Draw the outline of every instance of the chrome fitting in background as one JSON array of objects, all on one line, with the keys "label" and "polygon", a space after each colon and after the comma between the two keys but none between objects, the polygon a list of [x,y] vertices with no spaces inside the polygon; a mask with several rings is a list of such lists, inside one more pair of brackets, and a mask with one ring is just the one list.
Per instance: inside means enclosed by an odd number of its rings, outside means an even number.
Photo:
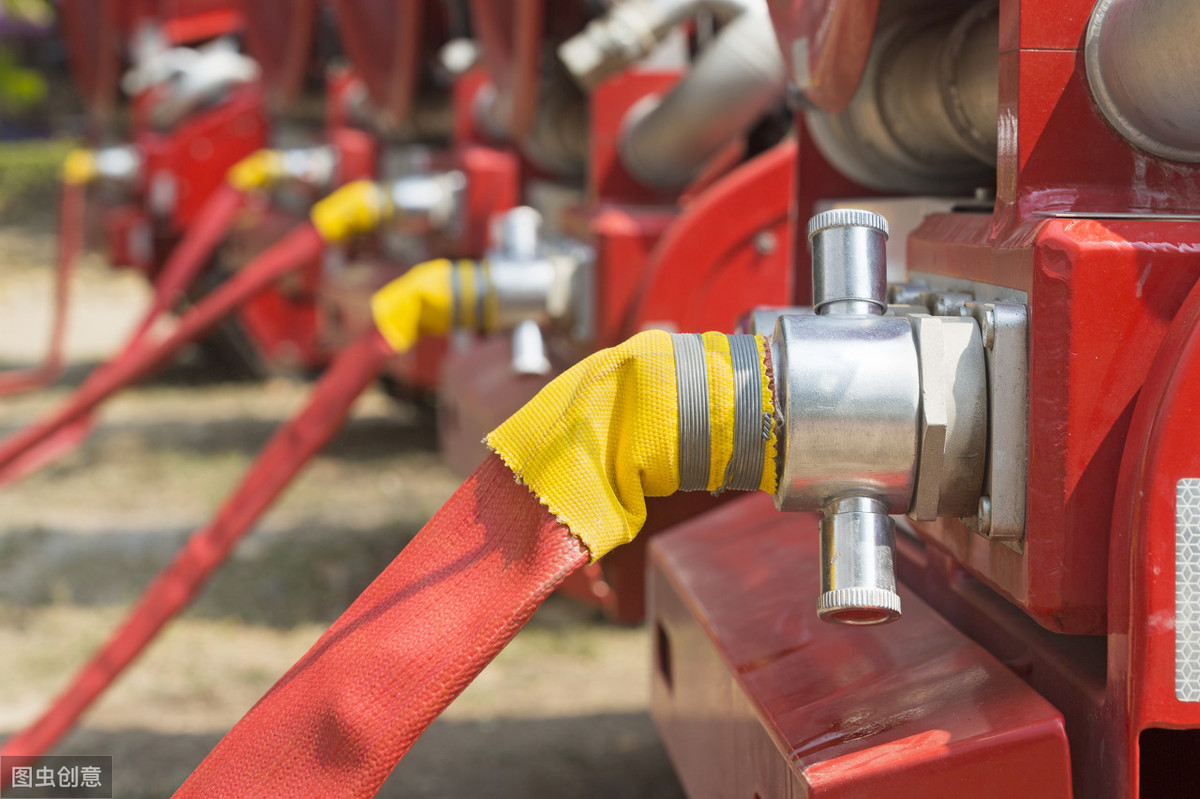
[{"label": "chrome fitting in background", "polygon": [[132,187],[139,182],[143,175],[144,161],[140,151],[132,145],[119,145],[103,147],[95,151],[94,161],[96,180],[124,188]]},{"label": "chrome fitting in background", "polygon": [[558,57],[579,85],[589,91],[604,79],[621,71],[651,53],[673,28],[702,12],[708,12],[722,22],[729,22],[746,11],[765,12],[764,0],[620,0],[606,14],[590,22],[584,30],[558,47]]},{"label": "chrome fitting in background", "polygon": [[454,170],[442,172],[421,172],[403,176],[391,182],[389,189],[393,210],[393,226],[399,233],[414,236],[426,236],[437,232],[453,239],[461,228],[465,199],[466,179],[462,172]]},{"label": "chrome fitting in background", "polygon": [[328,192],[334,188],[338,164],[338,154],[336,149],[328,144],[308,147],[296,147],[280,150],[280,169],[282,181],[295,181],[303,185]]},{"label": "chrome fitting in background", "polygon": [[587,335],[589,292],[586,285],[590,272],[592,257],[589,249],[572,241],[545,240],[541,231],[542,217],[535,209],[523,206],[508,211],[495,220],[494,245],[485,258],[470,270],[470,288],[463,285],[465,278],[454,272],[452,288],[454,309],[462,308],[466,301],[473,304],[469,313],[454,312],[454,326],[462,328],[461,318],[474,319],[473,328],[486,332],[512,331],[513,370],[522,374],[544,374],[549,368],[542,331],[547,328],[562,330],[577,338]]}]

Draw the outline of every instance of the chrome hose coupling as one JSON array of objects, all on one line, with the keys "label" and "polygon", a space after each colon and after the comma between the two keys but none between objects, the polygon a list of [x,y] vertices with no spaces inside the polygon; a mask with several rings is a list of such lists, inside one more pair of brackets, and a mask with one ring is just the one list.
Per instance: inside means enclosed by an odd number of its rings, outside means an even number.
[{"label": "chrome hose coupling", "polygon": [[822,511],[820,619],[832,622],[862,625],[895,621],[901,611],[894,573],[895,527],[890,514],[906,513],[920,520],[959,514],[979,501],[986,451],[986,382],[982,338],[974,319],[888,314],[885,247],[888,231],[886,220],[875,212],[838,208],[813,217],[807,229],[811,244],[814,302],[812,311],[787,312],[777,318],[771,346],[781,427],[777,507],[786,511]]}]

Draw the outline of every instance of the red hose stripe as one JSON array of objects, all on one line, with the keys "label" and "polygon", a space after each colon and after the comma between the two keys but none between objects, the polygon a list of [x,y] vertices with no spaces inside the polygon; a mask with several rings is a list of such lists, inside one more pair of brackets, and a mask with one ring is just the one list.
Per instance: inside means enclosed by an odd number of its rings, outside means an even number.
[{"label": "red hose stripe", "polygon": [[183,315],[175,329],[161,341],[131,347],[90,376],[62,406],[47,417],[0,442],[0,486],[20,478],[49,461],[47,457],[31,454],[32,450],[44,445],[62,429],[79,422],[98,405],[118,390],[148,376],[169,361],[182,346],[201,337],[231,312],[283,276],[319,256],[325,244],[310,224],[304,224],[250,262],[244,268]]},{"label": "red hose stripe", "polygon": [[317,385],[304,409],[276,432],[210,524],[194,533],[182,550],[147,589],[122,624],[45,713],[31,726],[9,739],[0,751],[5,756],[25,756],[32,759],[46,752],[124,669],[135,659],[166,623],[188,605],[240,540],[310,458],[334,435],[357,397],[374,381],[392,351],[374,330],[340,354]]},{"label": "red hose stripe", "polygon": [[356,601],[214,749],[177,793],[181,797],[285,796],[372,797],[417,738],[516,633],[563,578],[589,561],[589,552],[493,455],[487,459]]}]

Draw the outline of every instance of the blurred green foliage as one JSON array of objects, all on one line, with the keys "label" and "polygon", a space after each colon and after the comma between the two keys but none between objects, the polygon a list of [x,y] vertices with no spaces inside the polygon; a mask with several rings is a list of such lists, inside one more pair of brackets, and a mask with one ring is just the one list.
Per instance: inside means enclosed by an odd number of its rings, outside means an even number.
[{"label": "blurred green foliage", "polygon": [[7,46],[0,46],[0,112],[18,114],[32,110],[45,102],[48,91],[47,81],[38,71],[21,66],[14,50]]},{"label": "blurred green foliage", "polygon": [[[0,113],[20,114],[36,108],[46,101],[48,90],[48,82],[38,71],[21,65],[15,47],[8,45],[0,45]],[[38,28],[45,28],[53,22],[54,10],[47,0],[0,0],[0,17],[13,22],[26,24]]]}]

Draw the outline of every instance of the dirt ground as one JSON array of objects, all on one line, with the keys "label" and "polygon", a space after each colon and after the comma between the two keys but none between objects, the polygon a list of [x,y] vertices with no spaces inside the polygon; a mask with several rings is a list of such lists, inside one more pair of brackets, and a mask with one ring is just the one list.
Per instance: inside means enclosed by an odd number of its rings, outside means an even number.
[{"label": "dirt ground", "polygon": [[[429,416],[374,392],[363,398],[339,439],[309,467],[191,608],[92,710],[56,754],[113,754],[117,797],[168,796],[228,729],[372,579],[451,492],[459,481],[439,462]],[[287,378],[256,384],[211,382],[185,363],[150,385],[127,391],[106,406],[89,443],[49,468],[0,492],[0,738],[30,722],[120,619],[135,597],[190,532],[207,520],[277,424],[302,403],[307,384]],[[415,797],[671,797],[683,795],[647,714],[650,645],[642,629],[614,627],[566,600],[554,598],[420,741],[379,795]],[[111,272],[93,255],[82,265],[68,343],[72,366],[63,384],[34,394],[0,398],[0,436],[6,436],[52,408],[118,343],[148,295],[139,277]],[[0,223],[0,369],[35,364],[47,338],[54,243],[50,212],[15,225]]]}]

